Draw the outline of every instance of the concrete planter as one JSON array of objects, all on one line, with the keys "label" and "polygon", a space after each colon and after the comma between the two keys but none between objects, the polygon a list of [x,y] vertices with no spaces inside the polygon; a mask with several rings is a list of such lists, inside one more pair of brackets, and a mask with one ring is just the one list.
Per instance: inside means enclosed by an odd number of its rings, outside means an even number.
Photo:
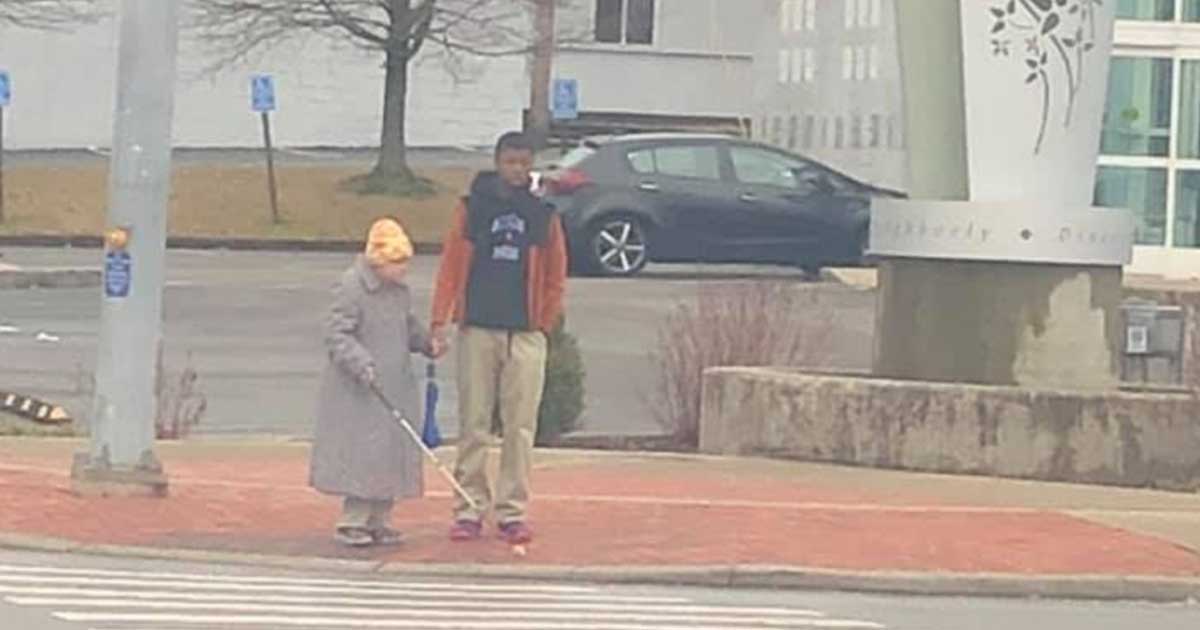
[{"label": "concrete planter", "polygon": [[1082,393],[1009,387],[968,386],[803,373],[785,370],[728,368],[710,371],[706,376],[700,451],[720,455],[763,455],[833,463],[945,473],[976,474],[1068,482],[1093,483],[1190,491],[1200,488],[1200,400],[1193,394]]}]

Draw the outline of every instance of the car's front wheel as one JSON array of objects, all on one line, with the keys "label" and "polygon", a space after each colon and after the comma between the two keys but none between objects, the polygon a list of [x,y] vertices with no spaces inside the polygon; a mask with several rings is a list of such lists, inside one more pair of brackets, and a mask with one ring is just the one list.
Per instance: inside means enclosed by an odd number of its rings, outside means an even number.
[{"label": "car's front wheel", "polygon": [[649,261],[649,246],[647,230],[642,222],[634,217],[622,215],[604,218],[592,224],[588,234],[588,266],[591,271],[601,275],[613,277],[627,277],[632,276],[643,270]]}]

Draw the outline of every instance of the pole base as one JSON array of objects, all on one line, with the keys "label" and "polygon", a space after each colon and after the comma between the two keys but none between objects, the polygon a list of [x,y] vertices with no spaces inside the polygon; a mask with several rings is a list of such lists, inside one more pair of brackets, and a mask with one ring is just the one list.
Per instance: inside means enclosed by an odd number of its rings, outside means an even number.
[{"label": "pole base", "polygon": [[88,453],[80,453],[75,456],[71,478],[71,490],[74,495],[84,497],[118,497],[165,498],[168,494],[168,482],[167,477],[161,466],[154,462],[132,468],[114,467],[102,460],[93,460]]}]

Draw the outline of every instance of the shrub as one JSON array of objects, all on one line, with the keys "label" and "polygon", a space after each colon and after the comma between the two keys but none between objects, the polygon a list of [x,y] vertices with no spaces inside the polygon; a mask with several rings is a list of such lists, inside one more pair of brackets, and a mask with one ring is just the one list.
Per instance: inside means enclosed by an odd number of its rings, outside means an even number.
[{"label": "shrub", "polygon": [[542,444],[575,431],[585,407],[585,384],[586,372],[578,340],[566,330],[563,321],[549,337],[545,385],[538,420],[537,443]]},{"label": "shrub", "polygon": [[682,302],[675,306],[659,327],[656,346],[651,355],[656,380],[649,404],[657,422],[684,447],[698,447],[704,371],[712,367],[811,366],[830,353],[833,321],[832,314],[818,305],[815,293],[795,284],[778,281],[762,281],[733,285],[727,284],[702,287],[695,299]]},{"label": "shrub", "polygon": [[207,410],[207,399],[199,387],[199,375],[192,367],[190,354],[183,370],[172,383],[162,364],[162,353],[160,348],[156,383],[157,405],[155,421],[156,438],[162,440],[179,440],[187,437],[195,426],[200,423]]}]

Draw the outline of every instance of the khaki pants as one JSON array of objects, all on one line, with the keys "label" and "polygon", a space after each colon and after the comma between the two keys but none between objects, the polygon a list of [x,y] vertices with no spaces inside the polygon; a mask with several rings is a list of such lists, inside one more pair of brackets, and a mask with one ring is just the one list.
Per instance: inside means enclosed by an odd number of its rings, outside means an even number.
[{"label": "khaki pants", "polygon": [[346,496],[343,503],[343,514],[337,525],[338,528],[354,528],[372,531],[378,531],[390,527],[390,517],[393,506],[393,501],[387,500],[383,501],[362,499]]},{"label": "khaki pants", "polygon": [[[494,410],[498,410],[504,433],[499,477],[495,495],[495,514],[500,525],[525,520],[530,494],[530,475],[537,420],[545,378],[548,339],[540,332],[506,332],[464,327],[459,334],[457,361],[461,433],[455,475],[464,488],[477,502],[481,511],[486,512],[493,499],[488,476],[488,448]],[[456,519],[479,521],[484,517],[460,499],[454,511]]]}]

